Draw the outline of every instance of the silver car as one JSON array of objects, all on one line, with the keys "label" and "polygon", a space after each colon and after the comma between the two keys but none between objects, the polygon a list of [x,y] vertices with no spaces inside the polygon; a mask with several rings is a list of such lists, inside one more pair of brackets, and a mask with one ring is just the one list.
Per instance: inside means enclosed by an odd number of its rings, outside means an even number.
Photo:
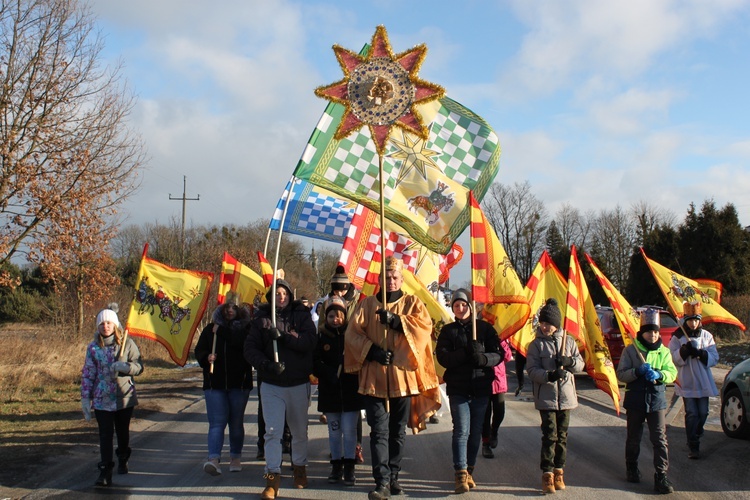
[{"label": "silver car", "polygon": [[726,376],[721,391],[721,425],[724,432],[728,437],[746,439],[750,438],[750,426],[748,410],[750,406],[750,359],[747,359],[736,365]]}]

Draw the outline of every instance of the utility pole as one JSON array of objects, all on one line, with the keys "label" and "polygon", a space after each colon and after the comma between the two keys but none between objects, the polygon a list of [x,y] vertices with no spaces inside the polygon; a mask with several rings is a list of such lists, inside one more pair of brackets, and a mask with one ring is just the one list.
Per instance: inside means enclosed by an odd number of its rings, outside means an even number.
[{"label": "utility pole", "polygon": [[170,200],[182,201],[182,212],[181,235],[181,267],[185,267],[185,232],[186,210],[186,201],[199,201],[199,193],[196,198],[186,198],[186,176],[183,176],[183,193],[181,198],[173,198],[170,192],[169,197]]}]

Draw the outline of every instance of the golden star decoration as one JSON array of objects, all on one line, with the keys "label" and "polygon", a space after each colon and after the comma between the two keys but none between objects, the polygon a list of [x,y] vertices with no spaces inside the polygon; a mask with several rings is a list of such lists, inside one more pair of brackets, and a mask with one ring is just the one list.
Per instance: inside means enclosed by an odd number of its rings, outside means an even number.
[{"label": "golden star decoration", "polygon": [[431,158],[439,156],[440,152],[431,150],[425,147],[426,143],[425,139],[404,132],[402,135],[403,141],[392,139],[392,143],[396,147],[396,151],[392,152],[389,157],[402,160],[402,166],[395,184],[396,187],[409,173],[413,169],[417,171],[425,181],[427,179],[427,174],[426,169],[429,167],[435,168],[442,173],[441,169]]},{"label": "golden star decoration", "polygon": [[395,56],[392,51],[385,27],[378,26],[373,36],[369,53],[365,57],[337,45],[332,46],[345,78],[332,84],[316,88],[315,95],[345,106],[345,111],[334,136],[339,141],[367,124],[379,155],[383,156],[392,128],[397,127],[424,140],[428,138],[428,130],[415,106],[442,98],[445,93],[443,87],[418,79],[417,74],[428,49],[423,43]]}]

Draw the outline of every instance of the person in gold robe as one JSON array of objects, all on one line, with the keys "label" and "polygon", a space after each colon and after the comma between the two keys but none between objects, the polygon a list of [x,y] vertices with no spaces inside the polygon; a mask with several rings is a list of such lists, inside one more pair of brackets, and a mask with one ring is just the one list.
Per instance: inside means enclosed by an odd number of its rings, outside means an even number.
[{"label": "person in gold robe", "polygon": [[425,420],[440,407],[438,380],[434,365],[431,340],[432,322],[425,305],[418,297],[402,292],[402,261],[389,256],[385,262],[386,306],[382,302],[382,293],[365,298],[354,311],[345,334],[345,349],[344,368],[347,373],[359,372],[359,393],[363,395],[370,433],[370,444],[373,474],[377,488],[368,494],[368,500],[378,500],[403,493],[398,478],[405,440],[405,427],[407,423],[415,433],[425,428]]}]

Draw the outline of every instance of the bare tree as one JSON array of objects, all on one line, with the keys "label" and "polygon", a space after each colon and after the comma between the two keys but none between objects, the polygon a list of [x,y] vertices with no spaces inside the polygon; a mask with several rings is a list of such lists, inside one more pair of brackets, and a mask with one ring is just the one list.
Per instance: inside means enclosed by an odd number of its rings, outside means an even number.
[{"label": "bare tree", "polygon": [[[32,262],[44,262],[52,276],[60,270],[50,269],[67,261],[60,253],[73,248],[51,243],[71,242],[84,231],[86,224],[101,225],[104,218],[89,216],[97,211],[100,215],[113,216],[118,205],[138,188],[138,172],[144,160],[143,142],[125,123],[135,101],[120,81],[120,68],[100,68],[100,56],[103,45],[89,10],[76,0],[0,0],[0,225],[0,265],[20,255]],[[97,244],[103,253],[108,253],[108,230]]]},{"label": "bare tree", "polygon": [[533,271],[535,264],[545,247],[545,235],[549,218],[543,203],[531,193],[531,187],[529,182],[515,183],[511,188],[495,182],[482,202],[485,215],[497,234],[517,272],[524,284]]},{"label": "bare tree", "polygon": [[676,228],[677,216],[672,212],[655,206],[644,200],[640,200],[631,206],[631,214],[635,220],[636,242],[636,246],[643,246],[646,237],[659,227],[669,227]]},{"label": "bare tree", "polygon": [[592,238],[592,256],[602,270],[616,287],[622,290],[627,282],[631,258],[636,246],[636,231],[631,217],[618,205],[612,210],[601,210],[593,225]]}]

